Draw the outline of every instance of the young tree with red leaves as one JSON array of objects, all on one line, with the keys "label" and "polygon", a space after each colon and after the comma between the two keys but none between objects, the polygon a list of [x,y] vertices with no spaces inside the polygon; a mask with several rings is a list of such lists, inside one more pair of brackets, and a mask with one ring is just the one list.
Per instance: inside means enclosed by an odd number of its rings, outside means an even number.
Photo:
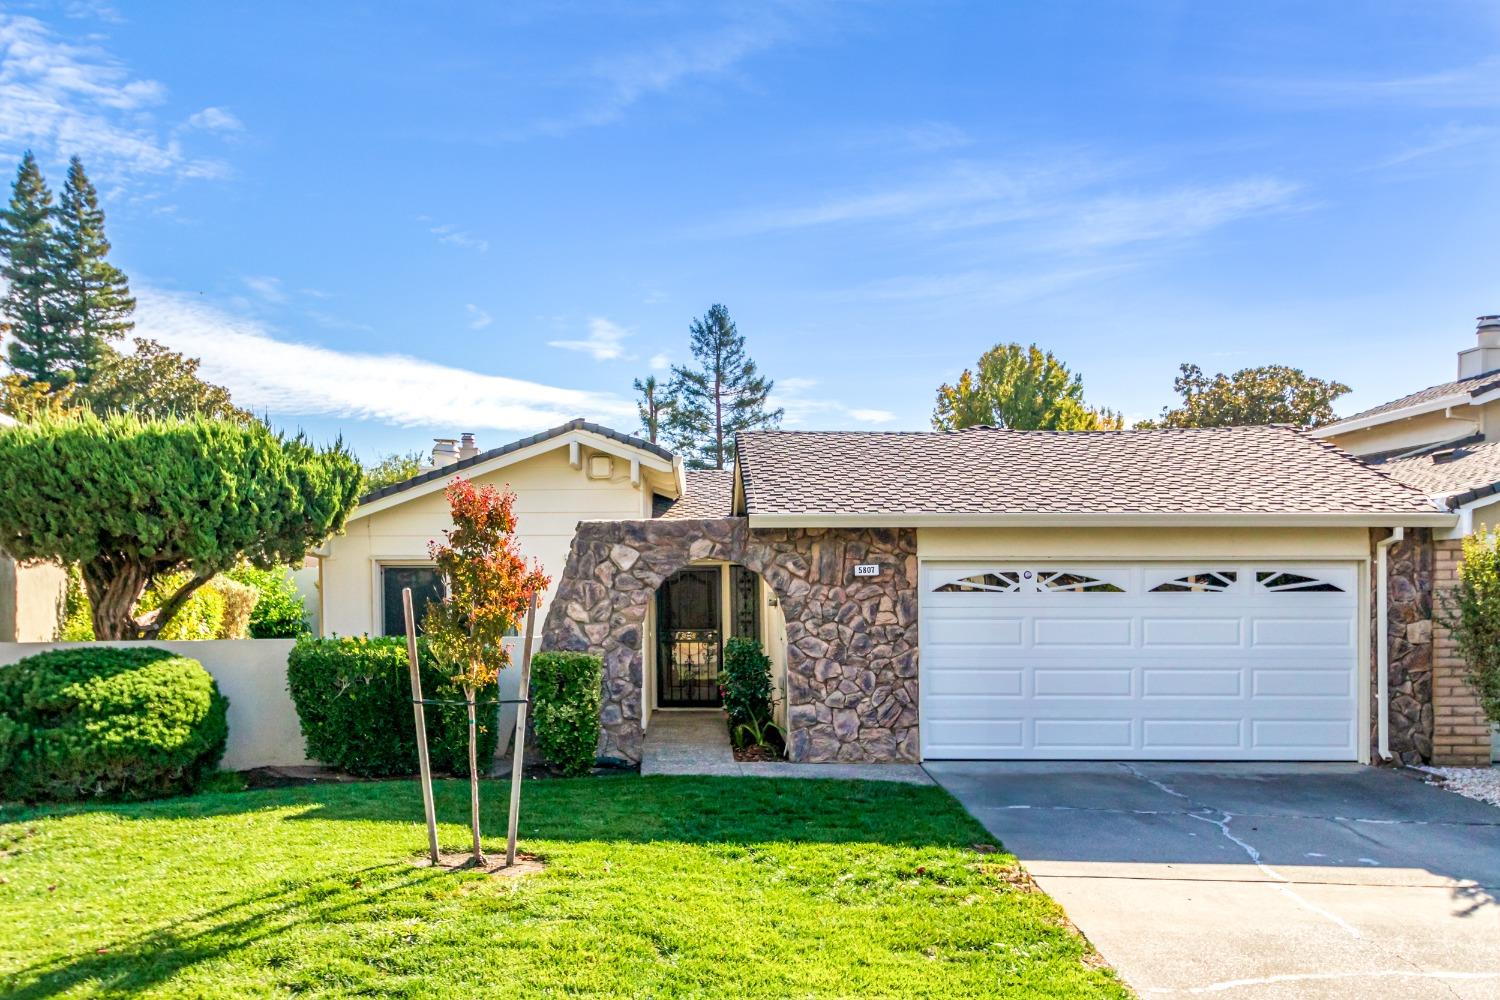
[{"label": "young tree with red leaves", "polygon": [[463,686],[468,714],[472,849],[475,865],[485,864],[480,838],[476,691],[495,683],[509,658],[502,639],[516,632],[530,602],[550,583],[537,562],[528,566],[515,543],[514,493],[491,486],[478,487],[463,478],[454,478],[445,491],[454,525],[441,542],[433,541],[428,548],[447,591],[441,601],[429,604],[422,624],[433,655],[452,669],[455,682]]}]

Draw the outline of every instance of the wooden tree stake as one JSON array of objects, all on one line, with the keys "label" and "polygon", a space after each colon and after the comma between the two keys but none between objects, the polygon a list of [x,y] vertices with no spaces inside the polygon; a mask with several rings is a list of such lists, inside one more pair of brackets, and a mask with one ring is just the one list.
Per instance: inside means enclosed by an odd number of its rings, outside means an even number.
[{"label": "wooden tree stake", "polygon": [[522,639],[520,689],[515,729],[508,824],[506,866],[511,867],[516,863],[517,839],[521,786],[523,778],[524,741],[528,715],[531,663],[531,647],[537,603],[534,593],[528,605],[526,628]]},{"label": "wooden tree stake", "polygon": [[440,861],[430,762],[425,724],[425,717],[419,670],[417,640],[411,588],[403,588],[402,594],[410,672],[410,681],[415,719],[415,731],[420,767],[420,776],[431,860],[435,868]]}]

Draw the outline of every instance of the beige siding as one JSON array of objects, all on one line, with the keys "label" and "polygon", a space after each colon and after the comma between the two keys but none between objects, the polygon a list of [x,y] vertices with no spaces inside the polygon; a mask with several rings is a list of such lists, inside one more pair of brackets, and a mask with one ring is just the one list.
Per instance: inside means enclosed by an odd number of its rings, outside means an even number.
[{"label": "beige siding", "polygon": [[1375,426],[1331,436],[1327,440],[1352,454],[1367,455],[1421,447],[1479,433],[1491,440],[1500,435],[1500,401],[1479,407],[1465,405],[1408,418],[1395,419]]},{"label": "beige siding", "polygon": [[[584,470],[570,467],[566,442],[556,449],[473,479],[476,483],[509,486],[517,495],[518,546],[526,557],[539,559],[556,586],[579,520],[634,519],[650,515],[650,489],[643,478],[641,487],[631,486],[629,461],[615,455],[613,476],[607,480],[590,480],[585,472],[592,449],[584,448]],[[379,568],[382,564],[407,565],[428,563],[427,548],[450,525],[446,503],[440,490],[353,520],[346,534],[333,540],[322,563],[322,629],[325,634],[353,635],[378,632],[381,618]],[[545,602],[538,613],[538,629],[547,612]]]},{"label": "beige siding", "polygon": [[19,563],[0,552],[0,642],[45,642],[55,639],[64,614],[68,584],[67,571],[60,566],[50,563]]}]

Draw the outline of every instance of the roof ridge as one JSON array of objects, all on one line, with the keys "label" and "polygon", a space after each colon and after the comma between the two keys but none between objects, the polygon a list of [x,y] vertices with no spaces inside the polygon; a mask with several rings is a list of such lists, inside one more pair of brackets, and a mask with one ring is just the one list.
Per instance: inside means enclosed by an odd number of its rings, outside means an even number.
[{"label": "roof ridge", "polygon": [[1366,471],[1381,477],[1409,492],[1421,496],[1425,501],[1429,495],[1417,488],[1396,478],[1383,469],[1366,462],[1328,440],[1314,436],[1309,428],[1295,427],[1294,431],[1298,437],[1311,442]]}]

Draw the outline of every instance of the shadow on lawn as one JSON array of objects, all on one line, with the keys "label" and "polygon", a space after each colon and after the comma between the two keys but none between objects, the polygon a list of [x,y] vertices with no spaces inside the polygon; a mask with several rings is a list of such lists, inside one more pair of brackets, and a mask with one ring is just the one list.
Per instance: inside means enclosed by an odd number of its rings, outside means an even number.
[{"label": "shadow on lawn", "polygon": [[111,993],[134,993],[162,983],[185,968],[226,955],[297,926],[337,921],[346,912],[378,904],[383,896],[446,876],[439,872],[419,871],[402,862],[342,872],[336,876],[290,884],[195,915],[173,926],[157,928],[90,953],[68,955],[26,966],[0,980],[6,1000],[31,1000],[59,995],[86,980]]},{"label": "shadow on lawn", "polygon": [[[942,788],[867,781],[662,776],[576,779],[527,782],[522,799],[522,840],[711,843],[738,843],[784,841],[875,844],[961,848],[992,840]],[[98,812],[140,821],[191,820],[272,810],[284,810],[283,822],[391,822],[420,829],[424,816],[416,781],[397,780],[214,794],[136,804],[59,807],[34,811],[25,820]],[[461,826],[468,819],[468,785],[460,780],[434,783],[439,822]],[[507,819],[508,781],[487,779],[482,790],[483,823],[487,832],[503,831]],[[422,850],[419,834],[412,843],[415,854]]]}]

